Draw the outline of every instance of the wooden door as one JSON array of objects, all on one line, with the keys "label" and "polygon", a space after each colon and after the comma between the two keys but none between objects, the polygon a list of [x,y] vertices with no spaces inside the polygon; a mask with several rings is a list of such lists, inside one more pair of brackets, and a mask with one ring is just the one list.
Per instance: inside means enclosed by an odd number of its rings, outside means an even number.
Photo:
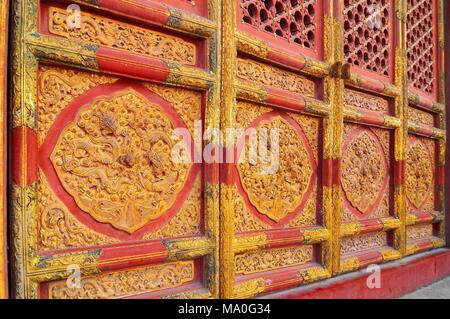
[{"label": "wooden door", "polygon": [[332,210],[333,188],[332,165],[335,153],[333,146],[333,123],[332,108],[336,81],[327,74],[334,60],[332,42],[334,21],[329,1],[316,0],[306,1],[278,1],[234,0],[223,2],[223,19],[222,128],[253,129],[279,129],[279,168],[270,174],[263,173],[264,163],[250,164],[240,158],[249,147],[250,140],[243,134],[226,141],[226,148],[236,155],[237,162],[223,165],[221,187],[221,215],[225,222],[221,226],[222,295],[226,297],[253,297],[260,294],[290,288],[332,276]]},{"label": "wooden door", "polygon": [[191,162],[171,162],[171,151],[181,138],[172,134],[173,128],[182,128],[193,134],[195,127],[216,126],[219,89],[218,43],[220,7],[216,1],[195,0],[72,1],[14,0],[13,29],[14,33],[13,74],[13,99],[11,103],[11,133],[12,156],[11,179],[13,264],[14,296],[18,298],[91,298],[218,297],[218,201],[217,166]]},{"label": "wooden door", "polygon": [[[247,298],[300,286],[444,245],[444,186],[445,124],[443,60],[443,1],[377,0],[97,0],[14,0],[10,135],[11,155],[10,181],[13,296],[20,298]],[[275,144],[259,143],[262,137],[255,133],[259,151],[263,148],[265,159],[278,158],[275,169],[267,173],[267,161],[248,161],[253,132],[275,129],[278,133]],[[187,146],[187,162],[172,162],[173,151],[177,145]],[[176,135],[174,129],[182,129],[188,137]]]}]

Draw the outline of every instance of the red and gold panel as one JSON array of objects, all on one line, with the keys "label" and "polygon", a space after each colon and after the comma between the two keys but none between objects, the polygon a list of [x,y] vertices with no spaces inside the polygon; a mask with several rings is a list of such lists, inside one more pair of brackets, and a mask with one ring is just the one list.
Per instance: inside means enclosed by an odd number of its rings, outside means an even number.
[{"label": "red and gold panel", "polygon": [[395,185],[400,173],[396,172],[394,155],[396,150],[395,135],[395,129],[401,125],[400,120],[394,116],[393,102],[389,99],[352,88],[345,88],[343,92],[344,112],[343,137],[341,146],[340,173],[339,185],[341,194],[342,212],[340,219],[340,237],[339,246],[341,259],[339,269],[341,273],[361,268],[371,263],[382,263],[400,257],[400,253],[393,240],[393,232],[400,227],[401,221],[395,213]]},{"label": "red and gold panel", "polygon": [[78,286],[71,285],[66,281],[54,281],[43,284],[39,292],[41,298],[56,299],[101,299],[124,298],[156,298],[164,295],[166,289],[174,293],[182,291],[188,287],[201,287],[201,261],[181,261],[176,262],[124,270],[80,277]]},{"label": "red and gold panel", "polygon": [[344,133],[343,154],[341,166],[342,173],[341,182],[344,198],[344,211],[342,223],[378,218],[379,219],[390,216],[393,191],[391,185],[392,181],[391,171],[392,173],[391,154],[392,147],[391,142],[391,132],[387,129],[364,127],[354,124],[346,124],[344,127]]},{"label": "red and gold panel", "polygon": [[[67,22],[71,13],[66,3],[24,0],[15,4],[16,22],[28,21],[28,29],[15,28],[15,106],[12,110],[12,196],[14,204],[14,254],[15,293],[17,298],[80,298],[173,297],[218,296],[218,284],[215,271],[218,267],[217,233],[218,165],[194,162],[194,154],[202,152],[202,145],[194,142],[194,128],[207,125],[218,126],[214,121],[218,89],[216,39],[218,20],[212,21],[193,14],[205,14],[206,1],[169,1],[165,3],[143,0],[139,14],[129,8],[130,1],[101,1],[96,11],[80,0],[80,25],[72,29]],[[80,286],[73,289],[69,286],[70,266],[80,270]],[[190,33],[184,31],[200,21],[204,24]],[[32,44],[21,46],[25,39],[33,37]],[[149,23],[142,23],[143,14]],[[173,25],[175,16],[179,25]]]},{"label": "red and gold panel", "polygon": [[442,246],[443,245],[442,236],[440,225],[443,219],[443,215],[441,205],[441,198],[442,194],[439,190],[441,181],[440,173],[438,167],[438,156],[439,144],[438,140],[420,136],[413,135],[409,135],[406,153],[405,182],[405,188],[408,211],[406,236],[407,238],[407,253],[411,254]]},{"label": "red and gold panel", "polygon": [[92,74],[88,72],[58,67],[40,66],[38,74],[38,135],[39,159],[38,178],[40,191],[38,200],[40,237],[43,249],[67,248],[146,239],[155,239],[199,235],[202,230],[202,205],[200,167],[195,164],[172,164],[170,152],[179,141],[171,137],[173,128],[187,128],[193,133],[194,121],[201,120],[202,97],[200,93],[181,88],[170,88],[155,84],[129,82],[113,77]]},{"label": "red and gold panel", "polygon": [[279,166],[275,174],[264,174],[264,164],[254,165],[242,156],[249,155],[249,138],[245,136],[239,138],[236,149],[237,157],[241,162],[237,164],[235,173],[237,177],[236,190],[235,226],[237,232],[245,232],[268,229],[275,229],[291,227],[312,226],[317,224],[321,201],[318,191],[320,186],[318,161],[321,155],[319,151],[321,123],[319,118],[292,113],[285,113],[251,103],[239,101],[237,108],[237,124],[245,129],[254,128],[258,131],[262,129],[278,129],[280,139]]}]

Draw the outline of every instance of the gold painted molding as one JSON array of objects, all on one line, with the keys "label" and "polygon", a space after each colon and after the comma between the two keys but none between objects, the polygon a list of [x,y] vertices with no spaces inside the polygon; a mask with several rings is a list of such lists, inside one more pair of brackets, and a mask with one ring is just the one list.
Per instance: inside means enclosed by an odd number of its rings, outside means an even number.
[{"label": "gold painted molding", "polygon": [[0,251],[0,298],[7,298],[8,294],[7,287],[8,287],[7,256],[7,249],[6,245],[7,241],[6,218],[7,214],[6,207],[6,182],[5,178],[6,162],[6,134],[5,136],[6,131],[7,85],[6,78],[7,80],[8,35],[8,15],[9,1],[5,0],[0,3],[0,138],[2,149],[0,152],[0,165],[1,169],[0,178]]}]

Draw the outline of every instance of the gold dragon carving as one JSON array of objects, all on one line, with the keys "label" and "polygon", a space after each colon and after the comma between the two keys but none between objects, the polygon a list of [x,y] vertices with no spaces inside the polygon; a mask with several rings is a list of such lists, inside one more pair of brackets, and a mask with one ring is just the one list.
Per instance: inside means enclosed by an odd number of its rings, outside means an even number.
[{"label": "gold dragon carving", "polygon": [[186,261],[160,265],[144,268],[91,276],[82,278],[80,288],[69,288],[65,281],[49,283],[49,299],[99,299],[123,297],[156,291],[162,289],[173,288],[189,282],[194,279],[194,261]]},{"label": "gold dragon carving", "polygon": [[379,142],[369,134],[367,130],[363,130],[351,140],[342,158],[342,179],[341,184],[347,198],[351,205],[363,214],[367,212],[370,207],[375,203],[382,189],[387,171],[382,150]]},{"label": "gold dragon carving", "polygon": [[[237,166],[241,181],[244,189],[248,196],[250,201],[260,213],[265,215],[274,221],[278,222],[296,209],[300,203],[309,185],[313,170],[311,161],[305,146],[303,142],[289,123],[283,117],[278,116],[268,121],[262,121],[257,130],[266,129],[268,133],[272,129],[279,129],[279,143],[280,147],[279,154],[279,168],[276,173],[270,174],[265,174],[266,163],[271,161],[267,159],[253,163],[248,160],[243,160]],[[274,156],[273,152],[269,143],[267,151],[267,156]],[[246,150],[245,154],[250,154],[250,147],[248,141],[244,148]]]},{"label": "gold dragon carving", "polygon": [[315,97],[315,86],[314,82],[304,77],[291,72],[289,72],[258,62],[246,59],[238,59],[237,76],[243,79],[286,90],[296,93],[303,96],[311,97]]},{"label": "gold dragon carving", "polygon": [[69,28],[67,23],[68,13],[62,9],[52,7],[49,10],[49,32],[69,39],[73,39],[89,43],[126,50],[136,53],[180,63],[188,65],[196,65],[196,49],[195,44],[185,41],[181,38],[146,29],[84,12],[81,13],[81,28]]},{"label": "gold dragon carving", "polygon": [[432,186],[433,182],[433,159],[426,145],[423,144],[421,140],[413,143],[408,146],[406,154],[406,194],[411,203],[417,208],[420,208],[431,192],[433,192]]},{"label": "gold dragon carving", "polygon": [[38,88],[38,101],[39,105],[38,110],[38,133],[40,145],[45,138],[48,131],[61,111],[71,102],[76,98],[91,89],[97,86],[116,82],[117,78],[83,71],[52,66],[39,65]]},{"label": "gold dragon carving", "polygon": [[297,246],[295,247],[291,247],[267,250],[260,252],[243,254],[235,256],[235,271],[239,274],[249,274],[276,269],[304,264],[312,260],[313,256],[313,246]]},{"label": "gold dragon carving", "polygon": [[178,141],[173,140],[171,136],[173,125],[160,109],[131,88],[110,96],[98,98],[83,108],[61,134],[51,156],[52,162],[65,189],[74,199],[79,207],[100,222],[109,223],[118,229],[133,233],[151,220],[157,219],[171,207],[185,183],[191,164],[175,164],[171,157],[171,150]]}]

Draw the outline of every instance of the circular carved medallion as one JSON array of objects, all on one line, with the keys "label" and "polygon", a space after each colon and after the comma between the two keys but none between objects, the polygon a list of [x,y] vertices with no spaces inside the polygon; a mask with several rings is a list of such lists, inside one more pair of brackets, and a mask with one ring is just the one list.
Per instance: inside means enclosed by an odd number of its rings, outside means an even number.
[{"label": "circular carved medallion", "polygon": [[407,150],[406,159],[406,194],[410,202],[417,208],[421,208],[431,192],[432,192],[433,180],[433,172],[432,157],[427,148],[422,142],[417,142],[410,145]]},{"label": "circular carved medallion", "polygon": [[171,158],[171,150],[177,142],[171,139],[173,125],[169,118],[156,106],[134,90],[129,89],[107,97],[100,97],[81,109],[72,122],[67,125],[59,137],[51,156],[52,163],[63,186],[82,210],[88,213],[97,221],[111,224],[116,228],[131,233],[141,228],[149,221],[159,218],[172,206],[185,183],[191,164],[175,164]]},{"label": "circular carved medallion", "polygon": [[387,170],[383,150],[376,136],[368,130],[363,130],[353,137],[344,149],[342,160],[342,176],[341,183],[347,199],[349,203],[361,213],[364,214],[368,213],[371,207],[376,203],[382,192],[386,181]]},{"label": "circular carved medallion", "polygon": [[[313,167],[311,156],[308,152],[304,140],[300,138],[299,133],[283,118],[278,116],[269,120],[261,121],[257,128],[257,136],[261,130],[266,130],[270,136],[270,129],[278,129],[279,135],[279,151],[275,152],[274,147],[270,142],[261,144],[266,145],[266,158],[259,158],[258,161],[252,163],[248,158],[242,158],[243,154],[251,154],[250,143],[248,140],[244,146],[245,151],[240,154],[240,162],[237,166],[242,185],[252,205],[256,208],[258,212],[266,216],[275,222],[279,222],[285,217],[297,209],[301,203],[310,184],[313,173]],[[268,162],[273,164],[277,167],[272,172],[267,173]],[[280,156],[275,156],[277,152]],[[261,155],[260,149],[258,154]]]}]

